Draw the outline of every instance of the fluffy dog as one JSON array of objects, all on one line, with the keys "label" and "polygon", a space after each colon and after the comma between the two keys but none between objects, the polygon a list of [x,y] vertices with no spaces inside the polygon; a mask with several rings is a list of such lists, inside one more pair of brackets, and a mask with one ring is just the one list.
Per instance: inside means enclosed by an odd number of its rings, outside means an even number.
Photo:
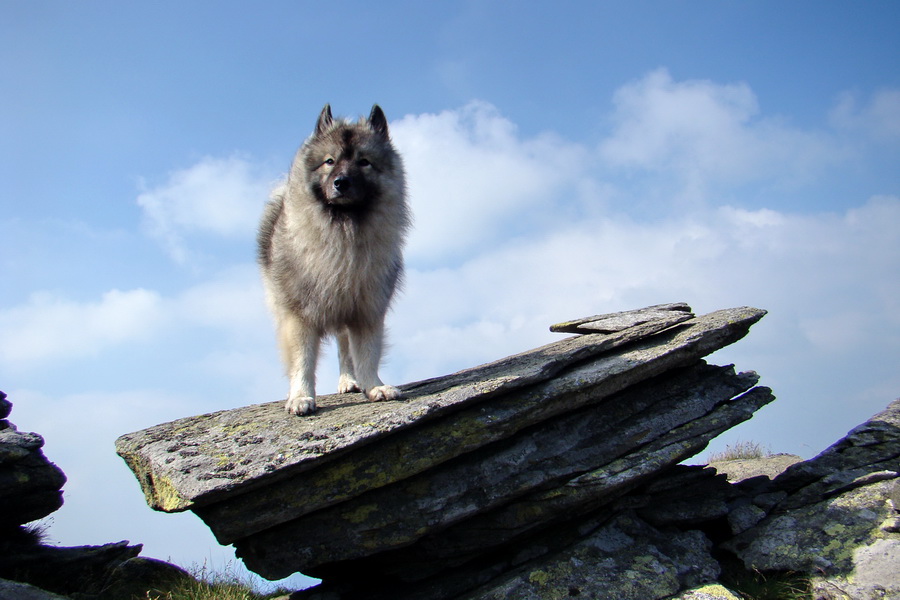
[{"label": "fluffy dog", "polygon": [[384,318],[403,273],[402,247],[410,222],[402,160],[390,141],[387,121],[381,107],[374,105],[368,118],[352,122],[334,119],[329,105],[324,106],[313,133],[298,150],[285,183],[273,191],[262,218],[258,236],[258,256],[268,305],[274,316],[282,359],[291,383],[285,409],[298,416],[315,410],[315,377],[318,354],[324,335],[336,335],[340,368],[338,392],[364,391],[370,400],[399,399],[400,390],[381,381],[378,374],[384,343]]}]

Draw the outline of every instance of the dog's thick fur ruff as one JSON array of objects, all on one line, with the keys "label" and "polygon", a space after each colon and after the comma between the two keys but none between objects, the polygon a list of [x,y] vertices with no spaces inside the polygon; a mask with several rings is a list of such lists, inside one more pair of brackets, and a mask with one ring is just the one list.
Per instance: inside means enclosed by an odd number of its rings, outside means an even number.
[{"label": "dog's thick fur ruff", "polygon": [[268,305],[274,316],[282,358],[291,384],[285,409],[294,414],[305,414],[315,409],[315,371],[321,341],[325,335],[336,335],[340,368],[338,392],[364,391],[371,400],[396,399],[401,391],[382,382],[378,375],[383,346],[385,314],[403,273],[402,247],[410,222],[402,160],[390,141],[387,121],[381,109],[375,104],[368,118],[355,123],[333,119],[329,105],[324,106],[314,132],[297,152],[285,184],[274,190],[264,212],[258,236],[258,254]]}]

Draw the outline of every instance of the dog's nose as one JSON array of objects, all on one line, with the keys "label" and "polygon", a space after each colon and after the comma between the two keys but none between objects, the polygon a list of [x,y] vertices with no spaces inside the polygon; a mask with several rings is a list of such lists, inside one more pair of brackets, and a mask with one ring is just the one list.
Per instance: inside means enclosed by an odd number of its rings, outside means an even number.
[{"label": "dog's nose", "polygon": [[352,183],[351,178],[345,175],[341,175],[336,178],[333,183],[334,187],[337,191],[342,193],[346,191],[350,188]]}]

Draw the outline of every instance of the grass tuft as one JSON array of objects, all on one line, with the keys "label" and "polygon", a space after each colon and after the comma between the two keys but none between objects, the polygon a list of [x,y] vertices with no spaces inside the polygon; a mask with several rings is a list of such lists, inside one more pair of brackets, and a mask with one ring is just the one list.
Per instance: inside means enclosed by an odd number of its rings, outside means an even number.
[{"label": "grass tuft", "polygon": [[206,564],[193,567],[189,571],[193,579],[180,582],[171,590],[164,593],[147,592],[146,597],[139,600],[268,600],[289,595],[294,590],[287,590],[283,589],[265,593],[258,592],[248,579],[234,572],[230,565],[226,565],[225,569],[221,571],[213,571]]},{"label": "grass tuft", "polygon": [[742,561],[731,555],[719,556],[719,561],[722,569],[719,582],[728,589],[736,593],[745,600],[812,600],[812,583],[808,574],[792,572],[761,572],[755,569],[747,569]]},{"label": "grass tuft", "polygon": [[708,458],[708,463],[723,461],[753,459],[764,458],[772,455],[771,450],[756,442],[737,441],[734,445],[729,444],[724,451],[716,453],[711,453]]}]

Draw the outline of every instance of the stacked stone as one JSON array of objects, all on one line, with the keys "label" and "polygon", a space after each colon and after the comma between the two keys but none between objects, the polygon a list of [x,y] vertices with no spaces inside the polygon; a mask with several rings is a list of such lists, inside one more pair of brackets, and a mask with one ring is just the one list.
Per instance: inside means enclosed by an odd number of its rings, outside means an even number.
[{"label": "stacked stone", "polygon": [[0,531],[9,530],[49,515],[61,507],[63,502],[62,488],[67,478],[56,465],[48,461],[42,450],[45,441],[39,434],[19,432],[15,426],[7,420],[12,407],[4,392],[0,392]]},{"label": "stacked stone", "polygon": [[[551,329],[576,336],[454,375],[403,386],[404,400],[373,403],[351,394],[322,397],[316,414],[299,418],[284,414],[281,401],[174,421],[119,438],[116,449],[136,473],[151,507],[167,511],[192,510],[206,522],[222,544],[234,544],[247,567],[273,580],[299,571],[325,580],[309,597],[424,599],[522,597],[527,586],[544,593],[540,582],[566,587],[570,575],[572,595],[609,591],[605,580],[586,585],[589,573],[603,573],[593,558],[603,551],[638,568],[674,574],[629,597],[660,598],[716,578],[719,566],[709,555],[710,542],[698,531],[672,537],[624,514],[603,511],[703,449],[713,437],[744,420],[773,399],[770,389],[756,386],[757,375],[705,363],[701,358],[743,337],[766,312],[750,308],[729,309],[696,318],[683,303],[569,321]],[[642,551],[628,541],[637,536],[650,540]]]},{"label": "stacked stone", "polygon": [[[7,419],[12,407],[4,392],[0,392],[0,599],[59,600],[74,598],[85,600],[116,600],[140,597],[164,597],[167,592],[189,578],[188,574],[179,568],[157,560],[139,557],[142,545],[131,545],[126,541],[96,546],[59,547],[41,544],[41,534],[36,535],[21,526],[49,515],[63,505],[62,487],[66,480],[64,473],[43,455],[44,440],[39,434],[19,432]],[[159,590],[157,595],[147,590]]]}]

